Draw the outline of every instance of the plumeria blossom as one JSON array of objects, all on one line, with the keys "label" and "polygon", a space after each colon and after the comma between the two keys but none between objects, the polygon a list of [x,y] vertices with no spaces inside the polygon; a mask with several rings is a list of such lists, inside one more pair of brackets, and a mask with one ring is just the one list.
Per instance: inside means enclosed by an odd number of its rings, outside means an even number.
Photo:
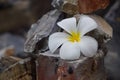
[{"label": "plumeria blossom", "polygon": [[75,17],[65,19],[57,23],[58,26],[65,30],[65,32],[60,32],[52,33],[54,34],[50,35],[48,45],[51,52],[53,53],[57,50],[56,49],[60,47],[60,52],[59,54],[61,59],[69,60],[73,60],[78,59],[80,58],[81,52],[84,56],[89,57],[90,57],[94,56],[97,51],[98,47],[98,45],[97,41],[93,38],[89,36],[86,36],[85,34],[97,28],[98,25],[97,24],[93,19],[86,15],[81,15],[79,20],[78,23]]}]

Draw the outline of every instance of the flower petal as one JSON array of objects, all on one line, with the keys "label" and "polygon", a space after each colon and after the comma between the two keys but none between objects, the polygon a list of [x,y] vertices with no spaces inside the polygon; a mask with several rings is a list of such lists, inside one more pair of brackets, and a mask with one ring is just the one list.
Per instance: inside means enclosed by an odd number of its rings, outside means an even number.
[{"label": "flower petal", "polygon": [[80,48],[78,43],[67,42],[65,43],[64,43],[60,49],[60,58],[63,59],[68,60],[72,60],[79,59],[80,55]]},{"label": "flower petal", "polygon": [[91,31],[95,29],[95,27],[96,29],[98,25],[97,25],[96,21],[89,17],[90,16],[85,15],[81,15],[80,18],[79,23],[78,21],[78,26],[77,26],[81,34],[81,36],[85,35],[86,33]]},{"label": "flower petal", "polygon": [[69,35],[65,33],[59,32],[55,32],[57,33],[53,33],[49,38],[48,44],[49,48],[52,53],[61,45],[68,40],[67,39],[67,38]]},{"label": "flower petal", "polygon": [[98,44],[96,40],[94,38],[87,36],[83,36],[80,42],[80,47],[81,51],[85,56],[90,57],[94,56],[96,53],[98,48]]},{"label": "flower petal", "polygon": [[58,25],[59,26],[63,29],[69,33],[71,33],[73,31],[77,31],[76,26],[76,18],[74,17],[70,18],[68,18],[61,21],[57,23]]}]

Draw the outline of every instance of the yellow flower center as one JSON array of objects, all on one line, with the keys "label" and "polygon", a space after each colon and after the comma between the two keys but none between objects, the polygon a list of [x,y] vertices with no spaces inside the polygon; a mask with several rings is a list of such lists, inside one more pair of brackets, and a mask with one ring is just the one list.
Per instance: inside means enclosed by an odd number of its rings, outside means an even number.
[{"label": "yellow flower center", "polygon": [[71,36],[68,37],[68,40],[71,42],[80,42],[80,33],[76,32],[71,32]]}]

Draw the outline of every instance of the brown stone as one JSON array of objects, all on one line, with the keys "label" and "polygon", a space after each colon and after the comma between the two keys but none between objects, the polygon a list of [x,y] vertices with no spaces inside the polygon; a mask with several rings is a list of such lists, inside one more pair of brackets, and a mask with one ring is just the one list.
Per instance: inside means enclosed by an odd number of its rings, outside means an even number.
[{"label": "brown stone", "polygon": [[62,9],[62,11],[67,13],[70,14],[77,14],[78,13],[78,9],[77,2],[79,1],[75,0],[64,0],[63,3],[61,11]]},{"label": "brown stone", "polygon": [[111,26],[105,21],[106,20],[101,17],[96,15],[90,15],[90,17],[94,19],[97,23],[99,25],[98,28],[100,30],[99,33],[103,33],[104,35],[108,35],[108,37],[112,38],[113,34],[113,30]]},{"label": "brown stone", "polygon": [[82,13],[90,13],[98,10],[99,9],[104,9],[108,6],[109,2],[109,0],[78,0],[79,12]]},{"label": "brown stone", "polygon": [[94,58],[89,58],[84,61],[83,62],[83,63],[78,64],[77,68],[76,69],[72,63],[70,63],[71,61],[57,60],[55,60],[57,59],[53,57],[41,56],[41,54],[37,60],[38,63],[37,68],[37,80],[104,80],[106,79],[106,75],[105,73],[103,64],[104,64],[103,58],[98,57]]},{"label": "brown stone", "polygon": [[53,0],[52,5],[53,7],[59,9],[61,11],[71,15],[74,15],[78,13],[78,4],[77,6],[78,0]]},{"label": "brown stone", "polygon": [[53,4],[52,2],[53,7],[54,7],[68,14],[74,15],[78,13],[91,13],[100,9],[104,9],[108,6],[109,2],[109,0],[53,0]]},{"label": "brown stone", "polygon": [[33,61],[29,58],[24,59],[20,59],[16,57],[5,57],[1,59],[0,62],[0,80],[35,80],[34,77],[35,79],[35,75],[33,78],[33,74],[35,74],[35,68],[32,67],[35,66],[34,61]]}]

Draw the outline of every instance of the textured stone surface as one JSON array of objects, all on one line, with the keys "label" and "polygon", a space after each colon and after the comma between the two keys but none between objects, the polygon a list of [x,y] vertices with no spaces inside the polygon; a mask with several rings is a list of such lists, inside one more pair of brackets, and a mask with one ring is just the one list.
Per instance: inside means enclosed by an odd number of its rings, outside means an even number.
[{"label": "textured stone surface", "polygon": [[[89,16],[96,20],[97,24],[99,21],[99,28],[96,29],[85,35],[88,35],[94,37],[98,42],[99,46],[97,54],[94,57],[90,58],[83,59],[82,57],[77,61],[71,61],[61,60],[59,57],[59,52],[54,53],[56,54],[51,54],[48,48],[46,51],[42,52],[38,49],[38,50],[39,51],[35,52],[39,56],[36,62],[37,62],[37,76],[38,80],[58,80],[89,80],[105,80],[106,78],[106,74],[104,68],[104,57],[107,53],[106,45],[104,40],[108,39],[110,37],[106,37],[105,39],[105,35],[112,37],[112,29],[110,27],[101,17],[93,15],[91,15]],[[52,22],[51,17],[52,16],[54,15],[49,15],[48,19],[47,17],[47,23],[46,21],[45,23],[46,17],[44,17],[40,20],[43,20],[42,23],[33,25],[37,25],[32,28],[31,29],[27,36],[30,41],[27,41],[27,45],[25,44],[28,48],[28,50],[31,50],[32,49],[28,47],[31,46],[33,51],[36,48],[33,46],[33,41],[36,40],[38,41],[34,43],[35,47],[36,46],[37,43],[41,44],[41,42],[42,38],[44,42],[43,43],[47,46],[49,45],[45,44],[48,42],[44,40],[48,39],[47,38],[43,39],[44,37],[48,37],[48,34],[49,36],[51,32],[54,32],[54,29],[58,26],[52,26],[52,29],[49,28],[51,28],[50,26],[52,25],[47,25],[50,20],[50,22]],[[78,19],[80,19],[80,15],[76,15],[74,16]],[[56,19],[54,23],[51,24],[55,25],[56,23]],[[46,24],[47,26],[48,27],[44,27]],[[41,53],[38,54],[38,52],[39,52]],[[43,46],[40,47],[43,48]],[[43,36],[41,36],[42,34]],[[50,19],[49,18],[50,16]],[[54,22],[54,19],[53,20]],[[43,24],[45,25],[42,25]],[[29,42],[29,45],[28,44]]]},{"label": "textured stone surface", "polygon": [[[109,38],[109,37],[106,38],[103,36],[108,35],[112,37],[112,30],[110,26],[108,25],[101,24],[102,23],[102,20],[104,22],[105,21],[100,18],[99,20],[99,17],[94,16],[98,21],[99,22],[101,21],[101,23],[99,23],[102,26],[98,26],[101,28],[90,32],[91,33],[89,33],[85,35],[89,35],[93,37],[97,40],[99,45],[98,52],[94,57],[90,58],[82,59],[85,57],[80,57],[80,59],[76,61],[72,60],[74,61],[68,61],[60,59],[58,55],[59,55],[59,52],[55,52],[55,54],[51,54],[49,50],[45,52],[41,53],[39,53],[39,58],[37,60],[38,65],[37,68],[38,73],[37,73],[38,75],[37,76],[38,80],[49,80],[47,79],[52,80],[106,80],[106,74],[104,68],[104,57],[107,53],[107,49],[106,48],[104,39],[105,40]],[[81,15],[75,15],[79,20],[80,16]],[[88,44],[91,45],[93,44]],[[109,33],[110,31],[110,35]],[[104,27],[106,28],[103,28]]]},{"label": "textured stone surface", "polygon": [[35,74],[35,67],[33,70],[33,66],[35,66],[34,61],[30,61],[32,60],[29,58],[25,59],[21,59],[13,57],[5,57],[1,59],[0,62],[1,63],[0,66],[0,80],[35,80],[35,76],[32,75]]},{"label": "textured stone surface", "polygon": [[70,14],[74,15],[78,13],[91,13],[96,11],[100,9],[104,9],[108,6],[109,2],[109,0],[53,0],[53,4],[52,2],[53,7],[54,7],[68,14]]},{"label": "textured stone surface", "polygon": [[92,18],[97,22],[98,26],[99,33],[105,36],[106,40],[108,39],[109,40],[112,38],[113,34],[113,29],[112,28],[106,20],[99,16],[95,15],[90,15],[91,19]]},{"label": "textured stone surface", "polygon": [[44,38],[48,37],[51,33],[55,25],[55,24],[59,17],[61,13],[61,12],[58,11],[58,10],[55,10],[51,11],[46,14],[36,23],[32,25],[30,31],[28,32],[27,39],[25,43],[24,50],[26,52],[33,52],[35,49],[35,47],[38,41],[42,40]]},{"label": "textured stone surface", "polygon": [[106,75],[104,71],[104,62],[102,57],[89,58],[84,61],[81,63],[77,65],[77,68],[73,66],[78,62],[76,61],[66,61],[62,60],[52,57],[43,56],[39,56],[39,58],[37,60],[38,65],[37,66],[38,75],[37,76],[38,80],[49,80],[47,79],[52,80],[106,80]]},{"label": "textured stone surface", "polygon": [[67,13],[68,14],[77,14],[78,12],[78,8],[77,3],[78,5],[78,0],[64,0],[61,8],[62,11]]},{"label": "textured stone surface", "polygon": [[52,4],[53,6],[54,7],[68,14],[73,14],[71,15],[76,14],[78,13],[78,4],[77,6],[78,0],[53,0]]},{"label": "textured stone surface", "polygon": [[79,12],[82,13],[90,13],[98,10],[99,9],[104,9],[108,6],[109,2],[109,0],[78,0]]}]

